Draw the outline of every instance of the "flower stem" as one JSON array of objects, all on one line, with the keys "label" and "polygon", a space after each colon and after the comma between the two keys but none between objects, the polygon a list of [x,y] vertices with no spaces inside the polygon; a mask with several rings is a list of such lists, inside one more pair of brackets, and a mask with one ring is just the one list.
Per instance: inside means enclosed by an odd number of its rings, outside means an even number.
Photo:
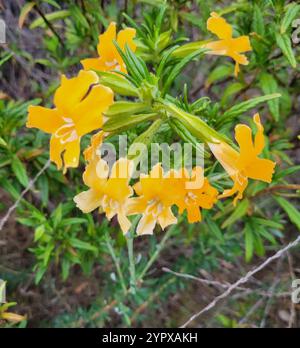
[{"label": "flower stem", "polygon": [[176,229],[177,225],[174,225],[170,227],[164,235],[160,243],[156,246],[156,250],[155,251],[142,271],[139,275],[137,279],[137,280],[141,281],[148,271],[154,262],[155,262],[161,251],[164,247],[167,241],[174,231]]},{"label": "flower stem", "polygon": [[133,248],[134,232],[137,224],[141,216],[137,216],[133,222],[131,228],[126,237],[128,253],[129,264],[130,280],[130,291],[133,295],[136,291],[136,276],[135,267],[134,250]]},{"label": "flower stem", "polygon": [[124,278],[123,273],[121,269],[119,261],[116,255],[112,245],[111,242],[110,237],[107,232],[105,235],[105,239],[108,250],[114,262],[119,279],[124,293],[126,296],[127,290]]}]

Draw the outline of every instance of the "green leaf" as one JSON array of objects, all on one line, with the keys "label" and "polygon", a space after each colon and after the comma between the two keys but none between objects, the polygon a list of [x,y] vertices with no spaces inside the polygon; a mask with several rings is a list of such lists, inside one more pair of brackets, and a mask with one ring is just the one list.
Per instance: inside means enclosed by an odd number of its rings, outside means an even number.
[{"label": "green leaf", "polygon": [[166,80],[163,84],[163,94],[165,94],[168,90],[171,85],[174,81],[175,79],[184,68],[187,64],[197,57],[202,57],[207,50],[208,49],[202,48],[199,49],[193,52],[184,58],[180,60],[180,62],[174,66],[174,67],[168,75],[167,79]]},{"label": "green leaf", "polygon": [[296,17],[300,11],[300,5],[293,2],[287,6],[287,9],[283,18],[281,22],[280,31],[281,34],[284,34],[288,29],[292,23],[292,22]]},{"label": "green leaf", "polygon": [[141,124],[139,123],[152,120],[158,117],[157,113],[149,113],[147,114],[127,115],[123,117],[113,117],[108,119],[103,126],[103,130],[109,132],[116,132],[116,131],[120,132],[130,128],[137,124]]},{"label": "green leaf", "polygon": [[284,178],[289,175],[291,175],[295,173],[300,172],[300,165],[296,165],[298,166],[293,166],[283,170],[276,172],[273,178],[273,181],[278,181],[280,179]]},{"label": "green leaf", "polygon": [[234,70],[233,65],[218,65],[208,76],[207,80],[206,78],[205,87],[207,88],[212,84],[215,82],[225,79],[227,77],[232,76]]},{"label": "green leaf", "polygon": [[138,90],[132,83],[128,81],[128,79],[114,73],[96,71],[96,72],[100,78],[100,83],[108,87],[109,87],[115,92],[121,95],[126,96],[131,96],[138,97]]},{"label": "green leaf", "polygon": [[86,224],[87,222],[87,220],[83,218],[66,218],[60,223],[60,227],[68,226],[76,224]]},{"label": "green leaf", "polygon": [[68,278],[69,274],[70,268],[71,265],[69,260],[65,258],[63,258],[61,267],[62,269],[62,278],[64,281]]},{"label": "green leaf", "polygon": [[45,226],[43,225],[38,226],[35,230],[34,235],[34,242],[36,242],[44,235],[45,231]]},{"label": "green leaf", "polygon": [[245,199],[238,203],[233,212],[223,223],[221,227],[224,228],[225,228],[231,225],[241,218],[246,215],[247,212],[249,207],[249,203],[248,199]]},{"label": "green leaf", "polygon": [[21,30],[22,28],[24,23],[29,13],[35,5],[35,2],[33,1],[29,2],[28,2],[21,8],[19,17],[18,21],[18,25]]},{"label": "green leaf", "polygon": [[297,64],[297,62],[293,52],[291,41],[290,37],[285,33],[285,34],[276,33],[276,36],[275,34],[277,44],[287,59],[290,64],[293,68],[296,68]]},{"label": "green leaf", "polygon": [[279,196],[274,196],[274,198],[284,211],[285,211],[289,218],[292,223],[300,230],[300,212],[288,201],[284,198]]},{"label": "green leaf", "polygon": [[76,248],[79,249],[91,251],[96,252],[99,250],[94,246],[87,242],[82,241],[76,238],[71,238],[70,241],[71,245]]},{"label": "green leaf", "polygon": [[262,225],[276,229],[283,229],[283,225],[279,223],[272,220],[255,217],[252,217],[251,219],[255,224]]},{"label": "green leaf", "polygon": [[13,56],[13,53],[6,53],[2,59],[0,61],[0,66],[1,66]]},{"label": "green leaf", "polygon": [[115,117],[122,116],[130,114],[143,113],[141,112],[151,111],[147,105],[143,103],[136,102],[122,101],[118,101],[114,103],[113,103],[105,113],[105,116],[110,117]]},{"label": "green leaf", "polygon": [[[58,11],[50,13],[45,15],[45,18],[50,22],[55,22],[53,21],[64,19],[70,16],[70,14],[71,14],[69,10],[60,10],[62,11]],[[40,17],[38,18],[32,22],[29,28],[32,29],[34,29],[38,27],[46,28],[47,26],[47,25],[42,17]]]},{"label": "green leaf", "polygon": [[[260,75],[259,83],[264,93],[267,94],[275,93],[278,91],[278,87],[276,79],[270,74],[265,72]],[[279,104],[279,99],[277,98],[268,101],[269,108],[271,113],[274,117],[275,121],[278,121],[280,117]]]},{"label": "green leaf", "polygon": [[262,36],[264,36],[265,32],[265,30],[263,12],[261,8],[255,4],[253,8],[253,18],[252,27],[253,31]]},{"label": "green leaf", "polygon": [[243,233],[244,231],[245,239],[245,258],[246,262],[248,262],[252,260],[254,249],[254,236],[250,225],[248,224],[246,224]]},{"label": "green leaf", "polygon": [[224,242],[224,236],[218,224],[213,220],[207,216],[206,218],[209,229],[214,236],[219,240],[222,242]]},{"label": "green leaf", "polygon": [[265,248],[263,244],[263,241],[260,235],[256,233],[254,235],[254,248],[257,255],[261,257],[265,255]]},{"label": "green leaf", "polygon": [[251,99],[240,103],[235,105],[226,111],[219,119],[217,123],[219,126],[225,124],[229,122],[233,119],[249,110],[254,108],[258,105],[265,102],[273,99],[278,98],[281,96],[279,93],[274,93],[276,94],[271,94],[254,98]]},{"label": "green leaf", "polygon": [[53,212],[52,215],[53,223],[53,227],[56,228],[57,228],[60,223],[62,219],[62,205],[61,202]]},{"label": "green leaf", "polygon": [[47,267],[40,267],[35,274],[35,284],[39,284],[39,283],[43,277],[46,271],[47,271]]},{"label": "green leaf", "polygon": [[233,82],[226,87],[223,93],[221,100],[221,104],[224,105],[228,102],[233,95],[241,91],[245,86],[246,85],[240,82]]},{"label": "green leaf", "polygon": [[24,187],[27,187],[29,183],[29,179],[27,175],[26,170],[24,165],[16,155],[12,157],[12,169],[18,180]]},{"label": "green leaf", "polygon": [[3,148],[7,148],[7,144],[5,140],[1,137],[0,138],[0,146],[5,147]]}]

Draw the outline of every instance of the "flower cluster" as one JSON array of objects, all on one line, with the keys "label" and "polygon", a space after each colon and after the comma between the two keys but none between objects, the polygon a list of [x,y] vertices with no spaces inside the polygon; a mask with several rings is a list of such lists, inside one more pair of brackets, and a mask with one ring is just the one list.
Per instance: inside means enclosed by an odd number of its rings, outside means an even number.
[{"label": "flower cluster", "polygon": [[[109,220],[116,216],[123,232],[127,233],[131,225],[129,216],[139,214],[141,218],[136,229],[137,235],[152,234],[157,223],[163,229],[177,221],[174,211],[175,207],[180,215],[186,211],[189,223],[201,221],[201,209],[211,209],[218,199],[235,195],[234,204],[242,197],[248,183],[248,178],[259,180],[270,183],[275,165],[271,160],[259,158],[264,148],[264,130],[258,114],[253,117],[257,130],[253,141],[251,128],[240,123],[235,129],[235,137],[239,147],[238,151],[223,140],[221,136],[211,137],[207,144],[214,155],[233,181],[233,187],[220,195],[205,176],[202,167],[196,167],[190,172],[185,168],[165,172],[159,163],[152,168],[149,174],[142,174],[137,182],[131,185],[134,162],[126,158],[120,158],[110,170],[108,164],[101,156],[98,150],[106,135],[102,130],[93,136],[90,147],[85,150],[84,156],[87,163],[83,176],[83,180],[88,190],[78,194],[74,199],[78,207],[86,214],[98,208]],[[127,68],[121,56],[127,45],[133,53],[137,47],[133,40],[136,32],[131,28],[121,30],[117,36],[115,23],[111,23],[105,33],[99,36],[98,52],[100,57],[82,60],[83,70],[75,77],[69,79],[63,75],[61,79],[61,83],[54,96],[55,108],[51,109],[38,106],[29,106],[27,127],[35,127],[51,134],[50,147],[50,159],[56,164],[58,169],[63,168],[64,172],[70,167],[77,167],[79,163],[81,137],[93,131],[101,129],[105,121],[104,114],[114,102],[114,93],[112,89],[101,84],[97,72],[107,72],[127,74]],[[207,29],[217,35],[220,40],[203,44],[207,54],[227,55],[236,61],[235,76],[239,71],[239,64],[247,65],[248,61],[242,53],[251,50],[248,36],[233,38],[231,26],[221,17],[213,12],[207,22]],[[214,129],[210,134],[218,134]]]}]

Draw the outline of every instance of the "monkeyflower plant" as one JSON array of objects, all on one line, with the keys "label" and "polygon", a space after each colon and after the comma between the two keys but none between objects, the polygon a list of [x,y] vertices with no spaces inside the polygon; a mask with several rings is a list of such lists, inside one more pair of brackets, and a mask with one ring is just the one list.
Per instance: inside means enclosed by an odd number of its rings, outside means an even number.
[{"label": "monkeyflower plant", "polygon": [[[204,97],[190,103],[186,86],[182,97],[174,93],[174,82],[186,65],[211,55],[228,56],[235,61],[234,76],[238,76],[241,65],[248,65],[248,59],[244,53],[252,51],[249,36],[234,37],[231,25],[214,11],[207,21],[207,30],[219,37],[217,41],[183,42],[172,38],[171,31],[162,32],[164,8],[153,23],[157,35],[146,35],[131,18],[127,18],[131,26],[117,32],[115,22],[110,23],[106,31],[99,36],[96,57],[81,60],[82,68],[76,77],[68,78],[63,75],[54,96],[54,108],[50,109],[39,106],[29,106],[27,126],[34,127],[51,134],[50,145],[50,160],[66,173],[68,168],[76,168],[79,164],[81,138],[95,131],[90,145],[84,152],[85,168],[82,179],[87,188],[73,197],[77,206],[83,213],[89,213],[97,209],[110,220],[115,216],[128,242],[131,275],[134,279],[134,265],[132,243],[134,236],[153,234],[158,224],[162,230],[186,218],[190,224],[202,221],[202,210],[212,209],[220,199],[232,197],[234,206],[242,199],[250,179],[271,183],[275,162],[263,156],[265,145],[264,129],[258,112],[252,117],[256,130],[254,137],[252,128],[245,124],[235,124],[235,134],[236,146],[227,127],[215,127],[208,119],[210,99]],[[145,172],[136,175],[140,156],[134,149],[138,144],[144,145],[143,150],[147,154],[156,134],[172,133],[173,137],[197,149],[204,143],[203,157],[211,164],[221,164],[233,187],[220,189],[223,183],[207,175],[204,167],[196,163],[193,153],[190,157],[192,165],[187,167],[183,161],[166,168],[164,161],[157,161]],[[126,152],[111,165],[101,152],[101,145],[108,143],[112,138],[134,130],[135,136]],[[273,94],[238,104],[219,118],[220,125],[226,125],[237,116],[243,114],[260,103],[280,96]],[[154,51],[155,46],[160,48],[159,59]]]}]

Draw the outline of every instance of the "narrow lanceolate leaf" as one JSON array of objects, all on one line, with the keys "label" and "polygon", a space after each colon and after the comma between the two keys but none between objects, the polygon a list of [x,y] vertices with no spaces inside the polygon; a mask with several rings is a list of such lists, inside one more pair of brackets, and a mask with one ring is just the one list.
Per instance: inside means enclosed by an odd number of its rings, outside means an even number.
[{"label": "narrow lanceolate leaf", "polygon": [[207,80],[206,78],[205,87],[207,88],[212,84],[223,79],[232,75],[234,70],[233,65],[218,65],[208,76]]},{"label": "narrow lanceolate leaf", "polygon": [[250,225],[248,224],[247,223],[244,229],[245,239],[245,258],[246,262],[248,262],[252,259],[254,250],[254,236]]},{"label": "narrow lanceolate leaf", "polygon": [[[62,11],[58,11],[50,13],[45,15],[45,18],[50,22],[55,22],[53,21],[64,19],[70,16],[70,11],[66,10],[60,10]],[[30,29],[34,29],[38,27],[43,27],[44,29],[47,25],[42,17],[40,17],[31,23],[30,28]]]},{"label": "narrow lanceolate leaf", "polygon": [[127,115],[123,117],[117,117],[109,118],[105,123],[103,126],[103,130],[108,132],[123,131],[128,129],[144,121],[154,120],[157,116],[157,114],[155,113],[150,113],[146,114],[128,115]]},{"label": "narrow lanceolate leaf", "polygon": [[300,11],[300,5],[293,2],[287,6],[287,9],[283,18],[281,22],[280,31],[281,34],[284,34],[288,29]]},{"label": "narrow lanceolate leaf", "polygon": [[300,232],[300,212],[288,201],[284,198],[279,196],[276,196],[274,197],[277,202],[286,213],[288,216],[290,220],[298,229]]},{"label": "narrow lanceolate leaf", "polygon": [[248,199],[244,199],[238,204],[236,208],[233,212],[224,222],[221,227],[224,228],[225,228],[231,225],[241,218],[246,215],[247,212],[249,207],[249,203]]},{"label": "narrow lanceolate leaf", "polygon": [[28,186],[29,182],[25,167],[18,157],[16,156],[15,155],[12,159],[12,169],[18,180],[24,187]]},{"label": "narrow lanceolate leaf", "polygon": [[[259,83],[264,93],[269,94],[277,92],[278,88],[278,87],[277,83],[275,79],[271,74],[267,73],[262,73],[259,80]],[[268,101],[269,108],[271,113],[276,121],[278,121],[280,116],[279,113],[279,98],[277,98]]]},{"label": "narrow lanceolate leaf", "polygon": [[140,113],[150,111],[148,106],[146,104],[138,102],[120,101],[113,103],[105,113],[105,116],[110,117],[117,117],[121,115],[126,115]]},{"label": "narrow lanceolate leaf", "polygon": [[35,5],[35,2],[33,1],[25,4],[22,8],[20,12],[18,23],[19,28],[22,29],[24,23],[29,13]]},{"label": "narrow lanceolate leaf", "polygon": [[204,48],[200,48],[184,58],[177,64],[175,66],[171,71],[163,85],[163,93],[166,93],[171,85],[174,81],[175,79],[184,68],[187,64],[197,57],[201,57],[208,50]]},{"label": "narrow lanceolate leaf", "polygon": [[124,77],[116,74],[117,73],[104,72],[96,71],[96,72],[100,78],[100,83],[106,86],[111,88],[114,92],[124,96],[132,96],[137,97],[138,95],[138,89],[130,82]]},{"label": "narrow lanceolate leaf", "polygon": [[253,22],[252,27],[253,31],[262,36],[264,36],[265,32],[265,30],[263,12],[259,6],[255,4],[253,10]]},{"label": "narrow lanceolate leaf", "polygon": [[284,34],[276,33],[276,40],[277,44],[287,59],[290,64],[293,68],[296,68],[297,64],[297,63],[292,47],[291,40],[288,34],[286,33]]},{"label": "narrow lanceolate leaf", "polygon": [[236,117],[244,113],[249,110],[254,108],[258,105],[265,102],[273,99],[278,98],[281,96],[279,93],[273,93],[275,94],[271,94],[254,98],[240,103],[235,105],[228,110],[220,117],[218,121],[218,125],[224,124],[230,121]]}]

